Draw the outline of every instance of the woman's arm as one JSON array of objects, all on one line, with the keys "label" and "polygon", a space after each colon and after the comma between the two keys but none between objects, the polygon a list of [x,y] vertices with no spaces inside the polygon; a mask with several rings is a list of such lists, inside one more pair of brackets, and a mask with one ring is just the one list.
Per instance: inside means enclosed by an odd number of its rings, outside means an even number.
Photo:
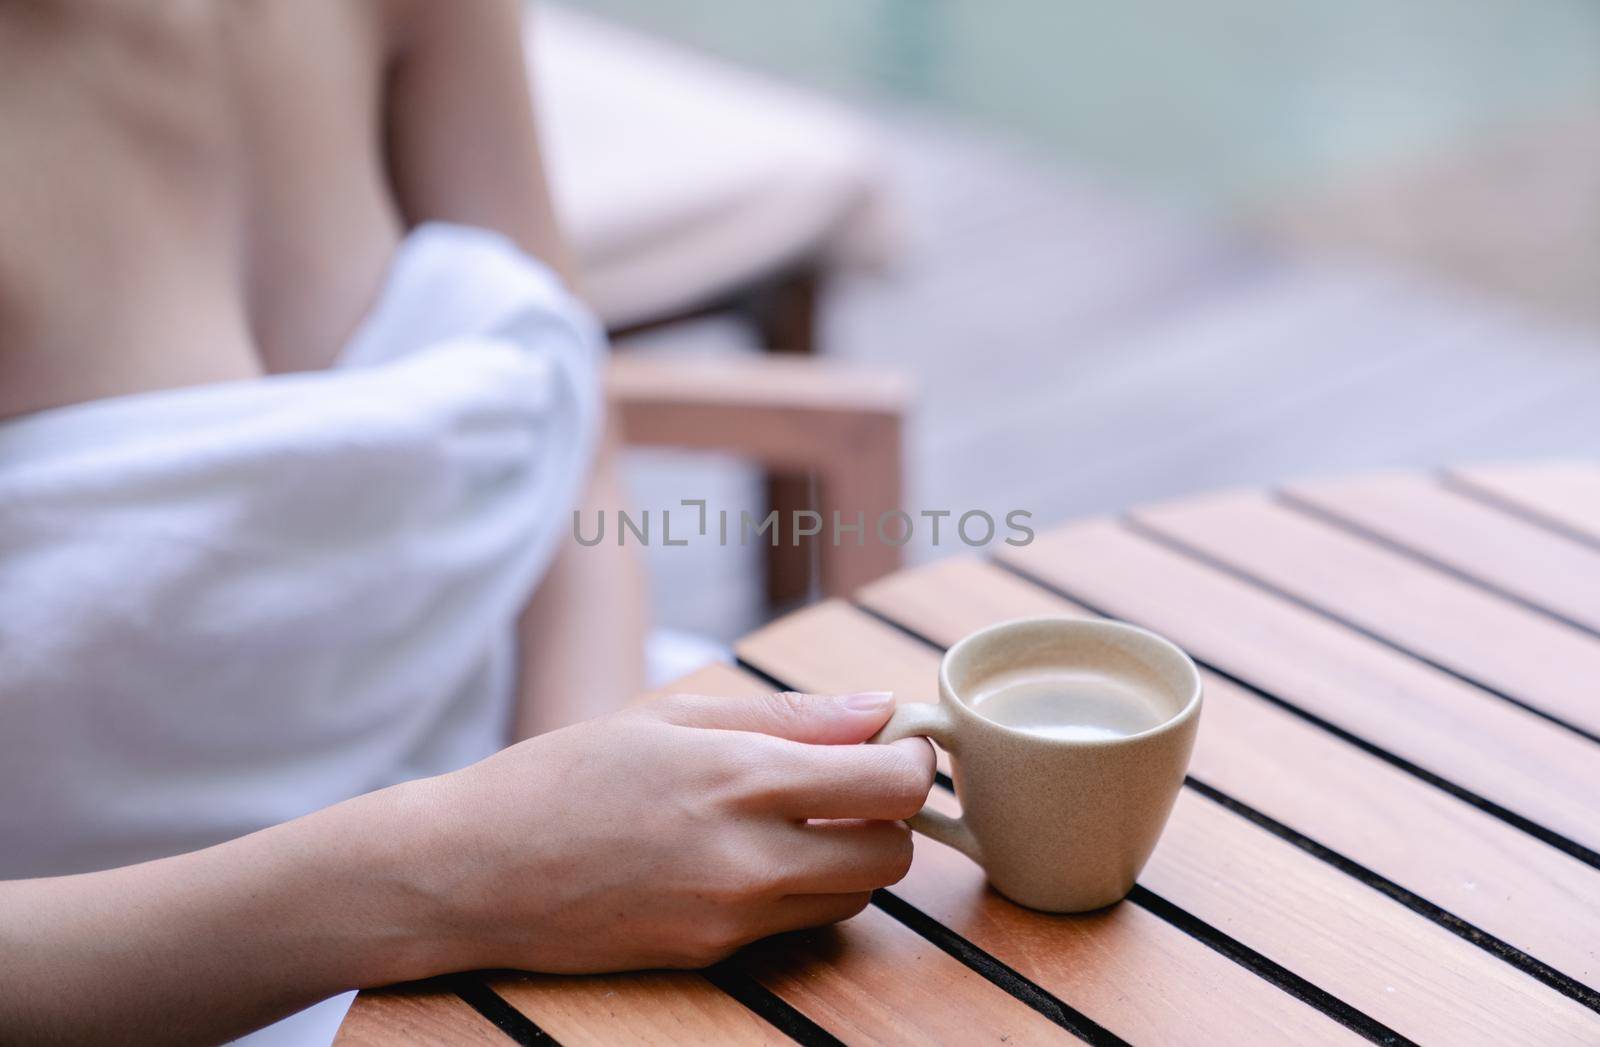
[{"label": "woman's arm", "polygon": [[236,1036],[340,991],[477,967],[581,972],[707,965],[759,936],[840,920],[862,909],[873,889],[898,881],[911,861],[909,830],[891,821],[918,811],[933,781],[932,749],[920,738],[879,746],[856,746],[882,726],[893,707],[889,695],[776,696],[735,699],[677,696],[540,736],[454,774],[405,783],[206,850],[101,873],[0,883],[0,1043],[121,1042],[163,1044],[212,1043]]},{"label": "woman's arm", "polygon": [[213,1043],[236,1037],[345,989],[413,978],[429,972],[443,913],[407,886],[408,867],[417,857],[402,851],[411,793],[390,789],[208,849],[133,866],[74,876],[0,882],[0,1042],[125,1042]]},{"label": "woman's arm", "polygon": [[[521,39],[524,5],[514,0],[477,0],[470,4],[443,4],[428,0],[405,0],[386,109],[390,171],[404,219],[411,225],[430,219],[460,222],[500,231],[557,270],[581,293],[581,274],[576,273],[554,215],[534,121]],[[604,544],[587,549],[567,540],[519,622],[521,685],[514,737],[521,738],[619,707],[641,689],[647,608],[644,573],[636,550]],[[609,425],[582,506],[586,518],[625,506],[617,473],[620,433]]]}]

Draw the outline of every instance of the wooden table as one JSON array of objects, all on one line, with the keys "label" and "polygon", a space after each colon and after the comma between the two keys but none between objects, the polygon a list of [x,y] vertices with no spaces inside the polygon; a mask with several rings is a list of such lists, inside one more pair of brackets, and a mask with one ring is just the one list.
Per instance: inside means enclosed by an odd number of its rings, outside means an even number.
[{"label": "wooden table", "polygon": [[933,700],[941,647],[994,620],[1041,613],[1104,614],[1146,625],[1184,645],[1205,671],[1206,705],[1190,776],[1157,851],[1127,902],[1090,916],[1051,917],[1019,909],[984,888],[981,871],[951,850],[920,837],[912,873],[844,926],[765,941],[712,970],[587,978],[482,973],[360,995],[339,1037],[344,1046],[411,1041],[486,1043],[784,1042],[1017,1043],[1081,1038],[1093,1043],[1296,1044],[1330,1042],[1600,1044],[1600,466],[1579,464],[1376,476],[1196,498],[1069,525],[989,561],[953,559],[901,573],[775,622],[736,645],[741,664],[696,672],[681,688],[706,693],[893,689],[902,700]]}]

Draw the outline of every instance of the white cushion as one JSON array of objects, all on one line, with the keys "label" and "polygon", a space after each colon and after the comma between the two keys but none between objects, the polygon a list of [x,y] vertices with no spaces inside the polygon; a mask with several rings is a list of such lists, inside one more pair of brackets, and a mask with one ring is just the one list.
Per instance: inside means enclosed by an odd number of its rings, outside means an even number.
[{"label": "white cushion", "polygon": [[611,327],[660,318],[703,303],[801,258],[819,254],[830,262],[880,264],[892,246],[877,158],[865,127],[835,107],[760,77],[569,10],[544,5],[530,19],[527,42],[556,207],[581,265],[586,296]]}]

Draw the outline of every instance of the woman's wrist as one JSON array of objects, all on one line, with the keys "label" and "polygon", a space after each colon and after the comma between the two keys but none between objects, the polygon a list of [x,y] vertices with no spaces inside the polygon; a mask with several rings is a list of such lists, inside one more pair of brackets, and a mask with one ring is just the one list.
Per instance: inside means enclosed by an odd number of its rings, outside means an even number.
[{"label": "woman's wrist", "polygon": [[420,979],[474,965],[459,905],[460,876],[456,871],[463,856],[451,845],[448,815],[441,810],[440,795],[447,789],[442,778],[401,784],[339,804],[308,819],[318,822],[311,840],[322,846],[322,858],[313,864],[313,874],[327,886],[317,915],[338,929],[350,989]]}]

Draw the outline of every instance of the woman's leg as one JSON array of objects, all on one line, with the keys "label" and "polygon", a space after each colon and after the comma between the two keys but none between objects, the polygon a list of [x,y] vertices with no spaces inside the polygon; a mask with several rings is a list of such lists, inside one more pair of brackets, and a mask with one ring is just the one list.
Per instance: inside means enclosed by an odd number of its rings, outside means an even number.
[{"label": "woman's leg", "polygon": [[[636,549],[603,542],[586,548],[563,535],[556,559],[519,618],[519,695],[512,728],[515,741],[620,708],[642,691],[644,648],[648,613],[644,570]],[[605,435],[581,510],[586,520],[602,509],[612,516],[622,504],[617,466],[620,441],[613,425]]]}]

